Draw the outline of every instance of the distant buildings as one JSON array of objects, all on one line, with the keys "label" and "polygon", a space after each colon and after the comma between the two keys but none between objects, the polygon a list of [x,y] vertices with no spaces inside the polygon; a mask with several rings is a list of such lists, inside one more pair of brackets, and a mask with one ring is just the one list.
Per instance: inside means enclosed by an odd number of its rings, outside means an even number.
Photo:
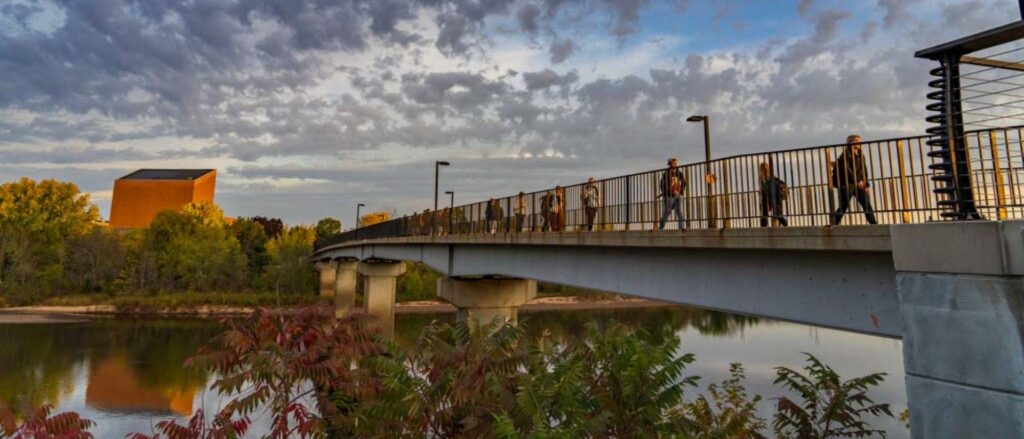
[{"label": "distant buildings", "polygon": [[187,204],[193,202],[214,201],[216,178],[216,170],[210,169],[141,169],[116,180],[114,186],[110,217],[110,227],[118,229],[146,228],[160,211],[170,209],[180,210]]}]

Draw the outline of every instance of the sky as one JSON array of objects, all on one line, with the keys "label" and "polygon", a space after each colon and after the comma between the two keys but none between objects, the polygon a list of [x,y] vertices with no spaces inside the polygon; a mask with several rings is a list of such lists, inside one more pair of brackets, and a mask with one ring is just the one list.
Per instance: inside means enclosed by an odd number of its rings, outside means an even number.
[{"label": "sky", "polygon": [[402,214],[433,207],[434,160],[452,162],[441,174],[441,191],[456,191],[456,204],[657,168],[671,155],[688,164],[704,158],[701,125],[684,122],[691,114],[710,114],[715,157],[841,142],[851,132],[869,139],[923,134],[929,62],[912,57],[917,50],[1020,19],[1016,0],[668,0],[0,0],[0,180],[55,178],[76,183],[108,215],[114,180],[139,168],[217,168],[217,201],[229,216],[276,216],[291,224],[309,224],[329,215],[352,225],[356,202]]}]

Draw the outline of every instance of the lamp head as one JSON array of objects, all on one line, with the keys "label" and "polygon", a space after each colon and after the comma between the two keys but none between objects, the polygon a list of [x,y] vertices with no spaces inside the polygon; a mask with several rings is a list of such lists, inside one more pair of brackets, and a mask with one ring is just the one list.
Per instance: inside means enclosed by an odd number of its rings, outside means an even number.
[{"label": "lamp head", "polygon": [[445,191],[445,194],[454,195],[454,192],[452,191]]},{"label": "lamp head", "polygon": [[365,204],[361,203],[359,203],[358,202],[357,207],[365,207]]},{"label": "lamp head", "polygon": [[708,116],[694,115],[687,118],[686,121],[691,122],[703,122],[707,117]]},{"label": "lamp head", "polygon": [[449,166],[450,164],[449,162],[445,161],[438,161],[435,163],[439,166]]}]

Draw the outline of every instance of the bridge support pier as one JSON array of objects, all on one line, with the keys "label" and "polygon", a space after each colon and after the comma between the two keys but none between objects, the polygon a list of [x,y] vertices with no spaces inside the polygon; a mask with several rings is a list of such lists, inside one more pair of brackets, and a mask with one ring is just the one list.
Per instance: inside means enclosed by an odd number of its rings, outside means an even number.
[{"label": "bridge support pier", "polygon": [[364,300],[366,312],[375,318],[376,324],[380,329],[383,335],[388,338],[393,338],[395,326],[395,300],[397,277],[405,273],[406,267],[404,262],[386,261],[379,262],[358,262],[358,273],[364,277]]},{"label": "bridge support pier", "polygon": [[315,267],[319,275],[319,295],[322,297],[333,297],[335,292],[335,287],[337,267],[334,261],[320,261],[315,264]]},{"label": "bridge support pier", "polygon": [[518,308],[536,296],[538,283],[534,280],[511,278],[456,278],[448,277],[439,279],[437,291],[439,297],[452,304],[458,308],[457,319],[461,321],[468,319],[476,320],[480,325],[487,325],[497,318],[514,324],[517,322]]},{"label": "bridge support pier", "polygon": [[897,285],[904,325],[903,350],[913,438],[1024,437],[1024,284],[1024,221],[1008,222],[957,222],[894,226],[892,230],[893,255],[897,272]]},{"label": "bridge support pier", "polygon": [[336,318],[341,318],[350,314],[355,307],[356,289],[358,274],[358,261],[352,260],[340,260],[335,262],[336,274],[334,289],[334,294],[335,314]]}]

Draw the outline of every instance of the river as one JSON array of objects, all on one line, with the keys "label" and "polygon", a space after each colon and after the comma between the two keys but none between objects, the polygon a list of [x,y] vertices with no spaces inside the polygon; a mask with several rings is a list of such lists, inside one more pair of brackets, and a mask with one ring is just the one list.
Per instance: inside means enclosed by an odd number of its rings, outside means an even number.
[{"label": "river", "polygon": [[[60,411],[75,411],[99,423],[91,432],[98,438],[117,438],[131,432],[151,433],[153,424],[163,419],[186,416],[201,407],[213,412],[221,406],[222,398],[208,389],[211,377],[182,367],[181,363],[221,329],[219,323],[205,320],[104,318],[85,323],[0,324],[0,401],[54,404]],[[747,368],[747,392],[765,397],[759,408],[763,417],[770,418],[774,402],[770,399],[783,393],[771,384],[776,366],[801,367],[804,359],[802,352],[814,354],[847,378],[875,372],[888,373],[885,382],[870,394],[876,401],[889,402],[896,413],[906,408],[901,343],[897,340],[681,307],[654,307],[608,310],[522,312],[520,318],[531,335],[546,330],[555,337],[570,338],[582,333],[587,322],[607,323],[613,320],[632,325],[649,326],[670,325],[682,342],[682,350],[696,354],[696,360],[685,373],[700,376],[702,385],[727,378],[730,362],[740,362]],[[399,345],[410,346],[421,328],[433,320],[452,321],[454,314],[399,314],[395,325]],[[890,438],[906,438],[909,432],[897,421],[880,419],[874,424],[888,431]],[[256,430],[266,419],[257,419]]]}]

